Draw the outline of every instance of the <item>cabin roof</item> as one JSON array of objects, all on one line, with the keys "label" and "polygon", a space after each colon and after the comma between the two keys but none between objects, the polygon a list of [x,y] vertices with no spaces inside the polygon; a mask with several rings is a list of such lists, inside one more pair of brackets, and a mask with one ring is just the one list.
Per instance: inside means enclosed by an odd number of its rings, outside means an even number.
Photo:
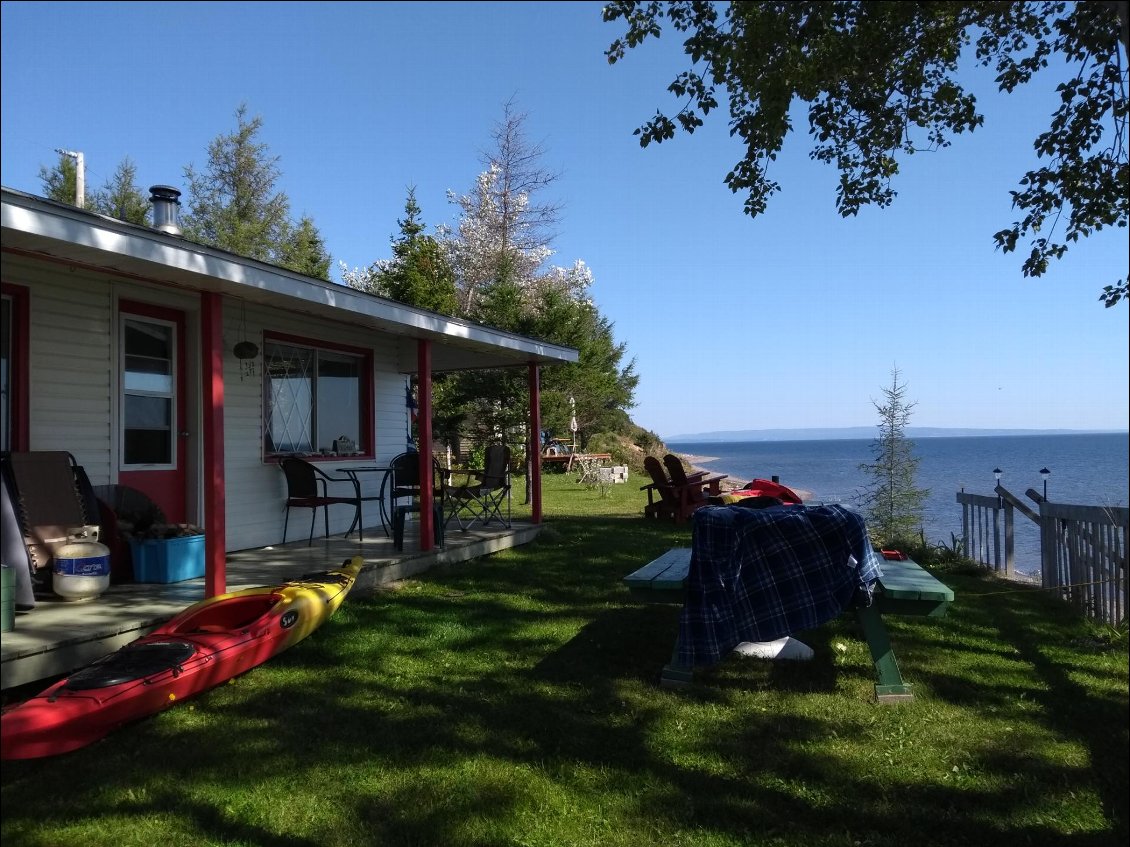
[{"label": "cabin roof", "polygon": [[398,367],[402,373],[411,374],[417,371],[417,340],[426,339],[432,342],[432,368],[436,372],[576,362],[579,354],[576,349],[417,308],[339,284],[310,277],[217,248],[206,246],[145,226],[133,224],[5,187],[1,189],[2,246],[5,256],[16,255],[197,292],[213,292],[252,303],[302,312],[399,338]]}]

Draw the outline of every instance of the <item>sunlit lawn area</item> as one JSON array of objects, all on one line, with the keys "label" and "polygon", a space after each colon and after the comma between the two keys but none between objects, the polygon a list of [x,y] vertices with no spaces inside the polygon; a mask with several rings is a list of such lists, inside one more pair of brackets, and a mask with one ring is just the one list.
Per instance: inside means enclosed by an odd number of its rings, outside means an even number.
[{"label": "sunlit lawn area", "polygon": [[329,624],[297,647],[231,683],[69,755],[3,765],[3,845],[13,845],[607,845],[1123,845],[1127,844],[1128,660],[1126,638],[1095,630],[1041,591],[970,574],[940,573],[958,597],[946,619],[887,619],[904,675],[916,688],[915,702],[880,706],[873,701],[874,676],[866,647],[850,615],[800,637],[817,651],[812,662],[789,664],[731,658],[687,690],[662,690],[655,682],[673,644],[678,608],[632,603],[620,578],[673,545],[689,545],[689,528],[643,521],[639,481],[613,487],[607,498],[562,474],[546,477],[546,527],[536,543],[416,579],[371,596],[352,596]]}]

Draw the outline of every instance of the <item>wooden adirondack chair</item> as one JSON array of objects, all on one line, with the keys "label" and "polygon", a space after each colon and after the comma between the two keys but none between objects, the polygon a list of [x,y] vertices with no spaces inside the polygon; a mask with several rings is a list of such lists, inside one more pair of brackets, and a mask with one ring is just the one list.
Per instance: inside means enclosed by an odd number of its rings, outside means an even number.
[{"label": "wooden adirondack chair", "polygon": [[729,476],[725,474],[711,474],[705,471],[699,471],[691,474],[687,474],[679,457],[669,453],[663,459],[672,483],[677,487],[688,486],[695,486],[703,496],[720,494],[720,483]]},{"label": "wooden adirondack chair", "polygon": [[701,484],[676,485],[666,474],[659,460],[649,456],[644,459],[644,467],[653,481],[640,488],[648,492],[648,503],[644,510],[645,517],[659,518],[668,516],[677,523],[684,523],[694,511],[707,503]]}]

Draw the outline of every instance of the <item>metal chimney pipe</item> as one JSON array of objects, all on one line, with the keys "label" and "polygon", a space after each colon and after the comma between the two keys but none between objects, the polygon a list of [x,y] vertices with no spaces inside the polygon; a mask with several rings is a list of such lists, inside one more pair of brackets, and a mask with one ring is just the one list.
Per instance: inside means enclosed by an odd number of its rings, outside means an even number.
[{"label": "metal chimney pipe", "polygon": [[181,235],[182,231],[179,225],[178,215],[180,190],[166,185],[156,185],[150,187],[150,202],[153,208],[154,220],[154,228],[162,232],[173,235]]}]

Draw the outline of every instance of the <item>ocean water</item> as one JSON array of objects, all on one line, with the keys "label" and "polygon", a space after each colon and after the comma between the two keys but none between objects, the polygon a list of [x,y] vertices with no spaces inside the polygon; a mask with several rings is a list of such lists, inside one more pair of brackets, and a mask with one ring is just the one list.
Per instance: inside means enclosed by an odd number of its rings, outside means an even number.
[{"label": "ocean water", "polygon": [[[1002,469],[1001,485],[1025,501],[1024,492],[1030,488],[1042,493],[1041,468],[1049,468],[1048,499],[1053,502],[1086,505],[1126,506],[1130,495],[1128,477],[1128,449],[1130,435],[1104,434],[949,437],[915,438],[914,453],[919,460],[917,486],[929,490],[924,504],[923,527],[929,542],[951,544],[953,536],[961,536],[961,508],[955,499],[959,490],[991,496],[995,483],[993,469]],[[856,506],[869,479],[858,465],[873,461],[872,440],[832,440],[812,441],[740,442],[677,442],[666,445],[674,452],[701,457],[695,464],[742,481],[778,476],[782,484],[809,492],[815,501]],[[1015,530],[1017,570],[1035,574],[1039,569],[1039,540],[1035,525],[1017,512]]]}]

